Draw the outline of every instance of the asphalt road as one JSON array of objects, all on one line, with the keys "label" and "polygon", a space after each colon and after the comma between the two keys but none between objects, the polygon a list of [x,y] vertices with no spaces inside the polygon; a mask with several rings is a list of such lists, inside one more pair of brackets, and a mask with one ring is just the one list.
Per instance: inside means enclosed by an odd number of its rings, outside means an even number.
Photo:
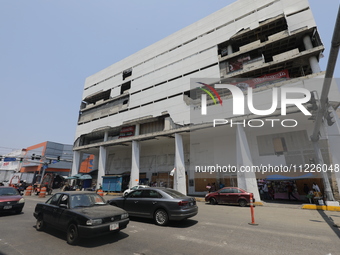
[{"label": "asphalt road", "polygon": [[284,254],[329,255],[340,254],[339,229],[333,226],[332,219],[340,219],[340,212],[326,212],[314,210],[302,210],[298,205],[276,204],[267,204],[255,207],[255,225],[250,225],[251,221],[250,208],[246,207],[218,205],[214,206],[199,201],[199,214],[191,219],[180,222],[173,222],[167,227],[156,226],[152,220],[132,219],[127,228],[119,233],[92,239],[83,239],[78,246],[71,246],[66,243],[66,235],[62,232],[49,228],[44,232],[36,232],[33,211],[36,203],[47,199],[33,197],[26,197],[26,203],[23,211],[20,215],[10,214],[0,214],[0,255],[39,255],[80,254],[85,255],[90,254],[111,255],[116,254],[125,255],[177,255],[181,254],[190,255],[211,254],[218,255],[231,254],[235,255],[242,254],[258,254],[265,255]]}]

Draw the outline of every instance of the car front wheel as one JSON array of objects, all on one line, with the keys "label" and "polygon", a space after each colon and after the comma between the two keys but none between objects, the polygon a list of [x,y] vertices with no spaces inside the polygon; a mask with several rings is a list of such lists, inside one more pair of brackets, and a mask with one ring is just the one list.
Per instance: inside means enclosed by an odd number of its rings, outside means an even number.
[{"label": "car front wheel", "polygon": [[79,240],[78,228],[77,227],[75,224],[72,224],[68,227],[67,232],[67,243],[71,245],[75,245]]},{"label": "car front wheel", "polygon": [[217,204],[217,202],[215,198],[210,198],[210,204],[215,205]]},{"label": "car front wheel", "polygon": [[41,231],[45,229],[46,225],[44,221],[43,220],[43,216],[39,216],[36,222],[36,229],[39,231]]},{"label": "car front wheel", "polygon": [[167,212],[165,210],[161,209],[160,209],[155,212],[154,219],[157,225],[161,225],[162,226],[167,225],[168,221],[169,221]]}]

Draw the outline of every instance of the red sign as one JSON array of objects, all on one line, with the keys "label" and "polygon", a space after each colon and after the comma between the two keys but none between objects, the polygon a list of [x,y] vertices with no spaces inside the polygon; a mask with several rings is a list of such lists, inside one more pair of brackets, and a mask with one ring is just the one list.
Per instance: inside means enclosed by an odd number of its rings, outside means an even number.
[{"label": "red sign", "polygon": [[120,132],[119,137],[120,138],[128,137],[130,136],[134,136],[135,130],[135,126],[131,126],[127,127],[123,127]]},{"label": "red sign", "polygon": [[286,79],[290,77],[289,76],[288,70],[283,70],[278,72],[264,75],[250,80],[242,81],[244,82],[235,83],[233,84],[242,89],[246,89],[249,87],[256,88],[260,84],[275,80],[284,79],[282,78]]},{"label": "red sign", "polygon": [[228,61],[228,73],[231,72],[233,72],[239,70],[243,68],[243,63],[250,61],[251,59],[249,55],[242,55],[240,56],[235,58]]}]

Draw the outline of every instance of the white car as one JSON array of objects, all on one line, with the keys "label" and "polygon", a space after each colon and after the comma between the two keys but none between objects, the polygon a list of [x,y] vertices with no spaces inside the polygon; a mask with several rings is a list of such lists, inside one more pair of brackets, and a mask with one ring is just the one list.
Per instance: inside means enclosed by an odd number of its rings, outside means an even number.
[{"label": "white car", "polygon": [[150,187],[146,185],[135,185],[137,186],[133,186],[133,187],[128,189],[123,192],[123,196],[125,196],[131,192],[135,190]]}]

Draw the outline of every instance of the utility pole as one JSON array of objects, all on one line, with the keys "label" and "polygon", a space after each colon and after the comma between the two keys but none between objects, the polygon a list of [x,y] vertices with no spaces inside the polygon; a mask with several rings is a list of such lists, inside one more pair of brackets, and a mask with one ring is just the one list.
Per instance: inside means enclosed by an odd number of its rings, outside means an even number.
[{"label": "utility pole", "polygon": [[[320,100],[320,108],[318,112],[316,117],[314,129],[311,138],[316,156],[317,164],[323,165],[323,160],[319,145],[319,136],[320,128],[323,123],[323,119],[327,110],[329,106],[328,100],[328,96],[332,80],[337,59],[339,50],[340,42],[340,5],[339,8],[335,26],[334,29],[328,61],[324,80]],[[332,190],[330,185],[327,172],[322,172],[324,182],[325,190],[325,194],[328,200],[334,201]]]}]

